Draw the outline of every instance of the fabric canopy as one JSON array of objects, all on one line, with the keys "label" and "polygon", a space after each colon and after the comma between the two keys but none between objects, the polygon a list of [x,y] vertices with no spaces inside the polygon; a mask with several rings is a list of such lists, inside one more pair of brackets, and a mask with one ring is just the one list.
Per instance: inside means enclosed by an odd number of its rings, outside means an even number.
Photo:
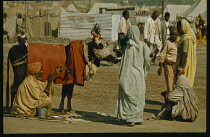
[{"label": "fabric canopy", "polygon": [[8,32],[8,36],[12,38],[15,37],[16,31],[16,15],[11,16],[13,17],[8,17],[7,20],[3,26],[4,30]]},{"label": "fabric canopy", "polygon": [[[31,17],[26,17],[26,30],[29,36],[35,38],[44,38],[45,36],[46,31],[49,32],[50,35],[52,33],[49,31],[56,30],[58,28],[59,24],[59,17],[52,17],[50,16],[46,17],[48,16],[40,17],[39,16],[37,17],[29,18]],[[49,26],[45,25],[48,24],[49,24]]]}]

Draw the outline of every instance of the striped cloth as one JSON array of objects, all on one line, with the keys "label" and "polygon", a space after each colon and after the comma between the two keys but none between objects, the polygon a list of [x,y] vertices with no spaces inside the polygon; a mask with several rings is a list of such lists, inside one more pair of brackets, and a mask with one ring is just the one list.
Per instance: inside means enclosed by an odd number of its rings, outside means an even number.
[{"label": "striped cloth", "polygon": [[[198,113],[198,105],[197,96],[195,92],[191,86],[190,87],[188,79],[186,76],[182,75],[181,74],[178,78],[176,85],[176,86],[172,92],[168,92],[170,93],[166,96],[166,100],[169,102],[177,102],[177,105],[174,105],[172,108],[171,114],[171,118],[175,118],[175,117],[179,116],[184,120],[186,120],[195,121],[197,117]],[[164,118],[166,114],[166,108],[167,110],[169,106],[167,105],[156,117],[156,119],[160,118]]]},{"label": "striped cloth", "polygon": [[178,77],[177,83],[175,88],[172,92],[171,91],[167,97],[167,100],[170,102],[178,102],[178,104],[174,106],[173,105],[171,117],[174,118],[177,116],[182,116],[180,117],[184,120],[188,120],[195,121],[196,117],[197,119],[198,111],[198,107],[197,96],[195,92],[191,86],[190,87],[188,79],[186,76],[182,75]]}]

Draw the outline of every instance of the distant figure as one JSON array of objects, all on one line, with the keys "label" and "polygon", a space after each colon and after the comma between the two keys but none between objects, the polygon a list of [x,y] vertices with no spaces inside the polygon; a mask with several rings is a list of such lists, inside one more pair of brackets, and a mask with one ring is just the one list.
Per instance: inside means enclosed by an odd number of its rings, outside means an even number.
[{"label": "distant figure", "polygon": [[16,24],[16,36],[20,36],[23,32],[23,25],[22,14],[20,13],[19,12],[17,17]]},{"label": "distant figure", "polygon": [[164,43],[164,45],[159,57],[160,64],[159,62],[158,76],[159,75],[161,75],[162,71],[162,67],[164,70],[164,72],[166,84],[167,89],[166,91],[161,93],[164,97],[165,98],[167,94],[173,90],[174,82],[174,68],[176,61],[177,55],[178,37],[178,30],[176,28],[172,28],[170,32],[170,36]]},{"label": "distant figure", "polygon": [[27,38],[23,32],[21,35],[17,36],[17,40],[19,44],[19,45],[24,44],[28,47],[29,43]]},{"label": "distant figure", "polygon": [[197,31],[196,38],[197,36],[197,40],[198,38],[200,42],[201,41],[205,40],[205,36],[206,38],[205,34],[205,30],[204,23],[205,25],[205,20],[202,16],[202,14],[199,14],[198,18],[197,18],[195,23]]},{"label": "distant figure", "polygon": [[197,57],[196,56],[196,37],[190,25],[187,20],[183,19],[182,20],[177,22],[177,28],[179,32],[180,36],[180,39],[178,45],[177,58],[174,72],[177,73],[174,75],[179,75],[183,74],[184,75],[188,78],[189,82],[189,85],[193,87],[194,83],[195,76],[196,70]]},{"label": "distant figure", "polygon": [[8,31],[4,29],[6,28],[4,27],[7,22],[7,14],[5,12],[3,15],[3,35],[7,35],[6,36],[8,40],[9,43],[10,41],[10,37],[9,39]]},{"label": "distant figure", "polygon": [[120,21],[118,27],[118,42],[121,47],[120,47],[122,52],[126,51],[125,50],[125,44],[122,43],[122,41],[125,37],[127,33],[128,29],[131,25],[129,18],[129,11],[125,10],[126,11],[123,11],[122,15],[124,16],[120,18]]},{"label": "distant figure", "polygon": [[125,121],[126,122],[125,126],[129,126],[142,125],[145,101],[146,84],[145,81],[149,68],[150,68],[149,57],[150,52],[148,47],[145,42],[140,41],[140,32],[137,26],[133,25],[128,29],[127,37],[129,40],[126,47],[125,52],[122,57],[121,63],[120,66],[119,85],[118,92],[118,97],[116,111],[117,118]]},{"label": "distant figure", "polygon": [[156,61],[156,57],[159,55],[162,48],[162,38],[161,23],[159,18],[158,17],[158,12],[156,11],[154,11],[152,15],[152,17],[150,17],[146,20],[144,28],[144,42],[146,42],[148,46],[149,47],[151,52],[150,56],[151,58],[151,62],[155,63]]},{"label": "distant figure", "polygon": [[167,40],[169,38],[170,34],[170,29],[172,26],[169,21],[170,15],[170,13],[168,12],[166,12],[164,18],[165,18],[162,22],[162,41],[164,44],[165,40]]}]

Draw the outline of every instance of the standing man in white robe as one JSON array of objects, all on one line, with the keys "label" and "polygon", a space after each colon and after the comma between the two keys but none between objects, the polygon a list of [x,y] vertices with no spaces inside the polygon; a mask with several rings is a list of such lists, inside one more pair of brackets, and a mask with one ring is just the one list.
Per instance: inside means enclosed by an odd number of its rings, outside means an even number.
[{"label": "standing man in white robe", "polygon": [[[152,15],[152,17],[150,17],[146,20],[144,28],[144,43],[145,41],[150,49],[151,55],[150,53],[151,61],[151,62],[155,63],[157,61],[155,61],[157,56],[159,55],[162,48],[162,33],[161,22],[159,18],[158,17],[158,12],[156,11],[154,11]],[[157,66],[158,64],[160,62],[157,62]]]},{"label": "standing man in white robe", "polygon": [[172,27],[169,20],[170,17],[170,13],[168,12],[166,12],[164,18],[165,18],[162,22],[162,41],[164,44],[165,40],[167,40],[170,36],[170,28]]},{"label": "standing man in white robe", "polygon": [[129,11],[125,10],[126,11],[123,11],[122,15],[123,15],[120,19],[120,21],[118,27],[118,42],[121,47],[121,51],[124,52],[125,48],[124,44],[122,44],[122,41],[125,36],[126,36],[128,29],[131,25],[129,18]]}]

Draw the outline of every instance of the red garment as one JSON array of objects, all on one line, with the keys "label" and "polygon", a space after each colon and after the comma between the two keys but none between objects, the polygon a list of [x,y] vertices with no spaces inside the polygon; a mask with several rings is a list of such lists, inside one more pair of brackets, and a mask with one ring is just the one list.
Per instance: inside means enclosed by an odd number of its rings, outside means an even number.
[{"label": "red garment", "polygon": [[[65,68],[66,56],[65,48],[63,44],[56,45],[52,44],[32,43],[29,44],[28,55],[28,64],[29,64],[33,62],[42,62],[43,74],[41,81],[46,81],[50,72],[54,73],[55,71],[56,66],[62,66],[62,68]],[[58,84],[73,84],[84,85],[84,70],[85,66],[84,49],[84,45],[82,44],[82,40],[77,40],[70,43],[70,66],[72,74],[71,76],[65,69],[62,73],[57,76],[54,82]]]},{"label": "red garment", "polygon": [[[55,68],[58,66],[62,66],[62,68],[65,68],[66,56],[65,48],[63,44],[53,45],[55,44],[49,44],[35,43],[31,43],[29,44],[28,53],[28,64],[35,62],[39,62],[42,64],[43,74],[41,80],[42,81],[46,81],[50,72],[55,73]],[[59,74],[55,80],[55,84],[56,83],[62,84],[65,79],[66,79],[65,72],[64,70],[61,74]]]},{"label": "red garment", "polygon": [[76,40],[70,43],[70,66],[72,73],[71,77],[69,79],[66,84],[75,84],[82,85],[83,87],[84,83],[84,74],[85,64],[84,49],[84,45],[82,44],[82,40]]}]

